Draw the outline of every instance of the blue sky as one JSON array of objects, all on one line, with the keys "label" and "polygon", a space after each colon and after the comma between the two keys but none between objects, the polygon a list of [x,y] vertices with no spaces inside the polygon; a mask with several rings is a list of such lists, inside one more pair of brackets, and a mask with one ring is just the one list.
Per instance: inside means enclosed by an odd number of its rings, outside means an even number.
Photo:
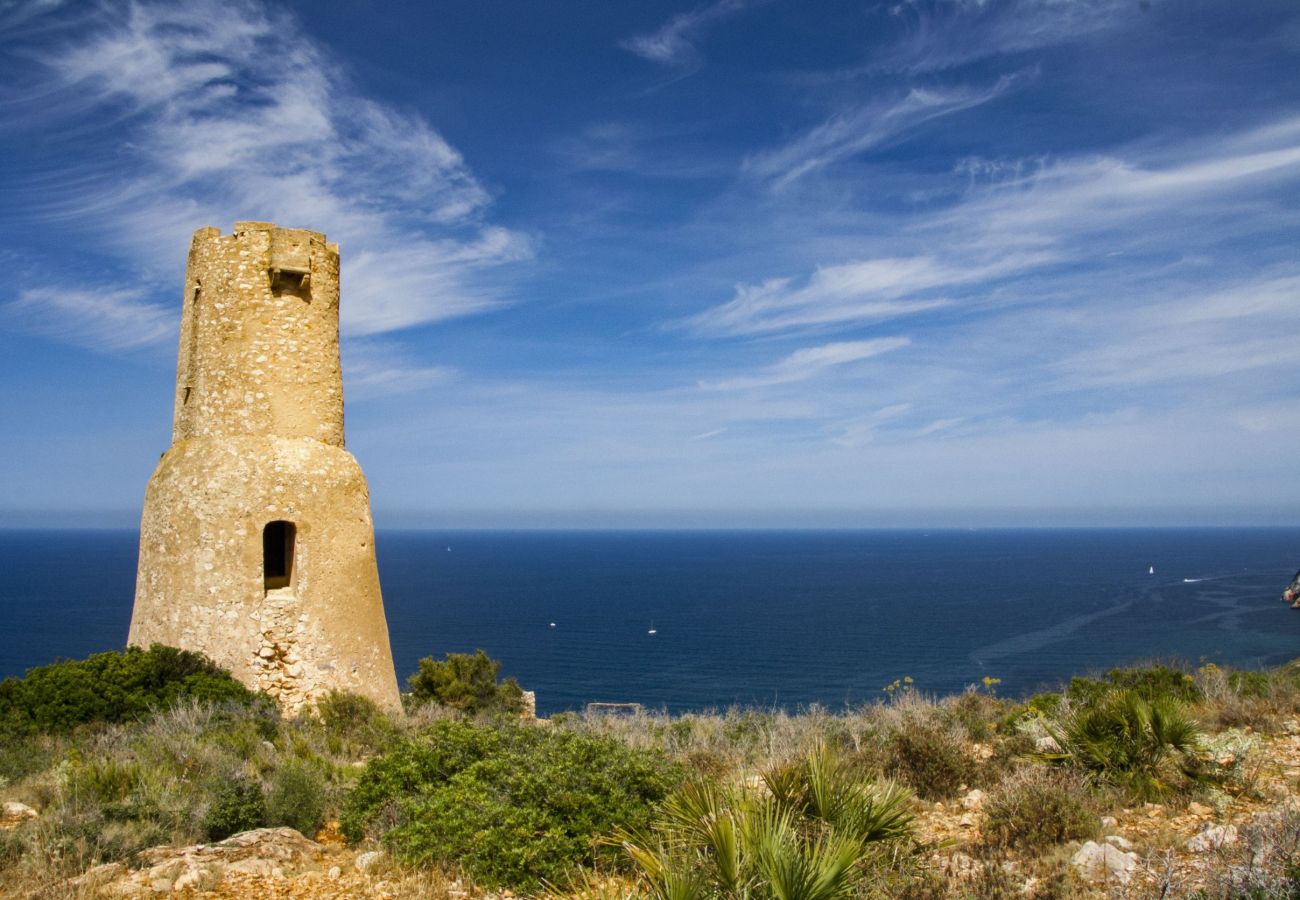
[{"label": "blue sky", "polygon": [[0,2],[0,464],[0,524],[133,524],[151,468],[168,443],[184,253],[194,228],[256,218],[324,231],[341,243],[348,442],[369,475],[378,525],[875,525],[1288,523],[1300,476],[1300,7],[1292,0],[978,0],[633,2],[268,2],[104,3]]}]

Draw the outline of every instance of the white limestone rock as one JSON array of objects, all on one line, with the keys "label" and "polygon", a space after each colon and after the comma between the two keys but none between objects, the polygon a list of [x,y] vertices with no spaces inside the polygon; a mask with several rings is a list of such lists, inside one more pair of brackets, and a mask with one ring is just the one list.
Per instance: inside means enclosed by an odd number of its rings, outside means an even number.
[{"label": "white limestone rock", "polygon": [[1238,839],[1237,829],[1231,825],[1212,825],[1205,828],[1201,832],[1189,839],[1186,846],[1191,851],[1201,853],[1226,847],[1236,843]]},{"label": "white limestone rock", "polygon": [[383,851],[370,851],[357,855],[355,862],[355,868],[362,873],[373,868],[381,862],[385,855]]},{"label": "white limestone rock", "polygon": [[1072,856],[1071,863],[1083,877],[1091,881],[1099,881],[1114,880],[1121,884],[1126,884],[1137,867],[1138,859],[1135,853],[1122,851],[1108,843],[1104,844],[1088,841]]},{"label": "white limestone rock", "polygon": [[38,814],[35,810],[23,803],[15,801],[4,801],[2,808],[2,814],[0,818],[14,822],[21,822],[31,819],[38,818]]}]

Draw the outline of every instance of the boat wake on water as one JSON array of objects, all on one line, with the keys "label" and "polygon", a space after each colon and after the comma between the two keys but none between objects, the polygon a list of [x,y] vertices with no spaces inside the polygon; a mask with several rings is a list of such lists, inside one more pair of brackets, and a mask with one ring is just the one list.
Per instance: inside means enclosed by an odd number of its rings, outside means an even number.
[{"label": "boat wake on water", "polygon": [[1066,640],[1078,630],[1098,620],[1128,611],[1132,606],[1132,601],[1126,601],[1096,612],[1073,617],[1049,627],[1020,634],[972,651],[968,657],[977,665],[982,667],[990,660],[1034,651],[1046,646]]}]

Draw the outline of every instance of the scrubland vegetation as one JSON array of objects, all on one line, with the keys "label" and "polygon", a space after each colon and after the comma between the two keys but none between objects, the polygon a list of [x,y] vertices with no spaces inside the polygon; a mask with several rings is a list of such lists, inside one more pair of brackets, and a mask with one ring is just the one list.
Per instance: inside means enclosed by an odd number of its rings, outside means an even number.
[{"label": "scrubland vegetation", "polygon": [[[325,827],[359,847],[385,850],[392,896],[446,895],[455,878],[464,890],[606,898],[865,898],[1165,896],[1300,897],[1300,813],[1287,801],[1297,785],[1269,756],[1300,728],[1300,664],[1260,673],[1151,664],[1073,680],[1059,692],[1017,700],[995,696],[995,678],[954,698],[930,699],[902,678],[876,704],[834,712],[737,709],[708,714],[611,716],[563,713],[543,723],[518,721],[518,685],[497,683],[497,666],[481,654],[420,663],[406,715],[392,717],[359,696],[333,694],[308,715],[289,720],[199,656],[159,647],[56,664],[0,684],[0,798],[28,803],[39,815],[0,832],[0,887],[12,896],[86,896],[66,880],[98,862],[126,860],[151,845],[197,843],[264,826],[290,826],[311,837]],[[1202,856],[1193,878],[1174,864],[1187,839],[1173,824],[1187,810],[1255,811],[1234,842]],[[1142,870],[1130,880],[1091,881],[1069,862],[1082,841],[1101,840],[1129,822]]]}]

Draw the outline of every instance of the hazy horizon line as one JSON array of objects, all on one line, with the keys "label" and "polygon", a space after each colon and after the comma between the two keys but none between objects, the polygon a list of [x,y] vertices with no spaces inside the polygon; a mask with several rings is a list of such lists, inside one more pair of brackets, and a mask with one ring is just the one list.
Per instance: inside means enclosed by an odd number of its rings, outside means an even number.
[{"label": "hazy horizon line", "polygon": [[[842,530],[1017,528],[1278,528],[1300,526],[1289,508],[1243,507],[1128,508],[1110,507],[1042,509],[991,507],[975,509],[936,508],[826,509],[722,509],[700,510],[665,509],[483,510],[447,510],[435,511],[379,509],[373,513],[376,531],[457,530]],[[139,528],[139,510],[117,509],[48,510],[0,509],[0,530],[133,530]]]}]

